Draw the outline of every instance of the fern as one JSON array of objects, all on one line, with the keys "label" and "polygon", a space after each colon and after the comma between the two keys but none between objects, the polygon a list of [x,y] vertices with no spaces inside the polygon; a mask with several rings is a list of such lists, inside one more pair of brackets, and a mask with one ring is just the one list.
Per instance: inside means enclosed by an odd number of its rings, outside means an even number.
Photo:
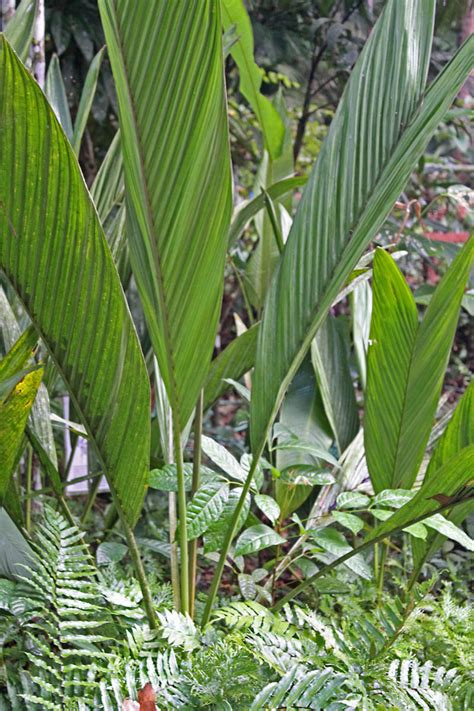
[{"label": "fern", "polygon": [[23,693],[23,697],[29,704],[29,708],[62,709],[77,708],[73,699],[80,697],[84,703],[91,702],[95,684],[94,678],[96,670],[105,672],[112,652],[107,651],[110,644],[110,618],[99,591],[96,571],[81,532],[75,527],[71,527],[60,514],[48,508],[43,523],[39,526],[33,546],[34,558],[16,592],[16,606],[22,608],[23,623],[26,629],[28,670],[32,685]]}]

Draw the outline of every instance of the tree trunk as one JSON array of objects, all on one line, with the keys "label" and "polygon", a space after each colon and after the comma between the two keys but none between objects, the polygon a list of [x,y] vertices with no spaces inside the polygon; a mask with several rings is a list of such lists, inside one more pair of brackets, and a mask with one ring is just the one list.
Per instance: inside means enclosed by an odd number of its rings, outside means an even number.
[{"label": "tree trunk", "polygon": [[32,72],[36,80],[41,88],[44,89],[45,83],[45,71],[46,67],[45,58],[45,15],[44,0],[39,0],[37,15],[34,28],[32,49],[31,53],[32,65]]},{"label": "tree trunk", "polygon": [[0,21],[0,31],[4,30],[6,25],[13,15],[15,11],[15,0],[1,0]]}]

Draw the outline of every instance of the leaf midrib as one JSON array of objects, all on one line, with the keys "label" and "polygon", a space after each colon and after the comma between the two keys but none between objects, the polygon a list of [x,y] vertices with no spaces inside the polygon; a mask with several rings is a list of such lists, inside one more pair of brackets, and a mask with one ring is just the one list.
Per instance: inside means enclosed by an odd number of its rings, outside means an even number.
[{"label": "leaf midrib", "polygon": [[121,27],[116,8],[116,0],[111,0],[111,5],[113,9],[114,21],[117,29],[115,33],[117,46],[123,70],[123,81],[126,88],[129,101],[130,115],[134,129],[134,142],[136,146],[139,159],[140,179],[143,189],[147,225],[149,232],[151,247],[155,263],[158,286],[158,295],[163,317],[164,342],[168,359],[168,365],[170,376],[170,392],[169,397],[175,419],[180,427],[179,402],[172,343],[166,294],[164,287],[161,260],[157,246],[156,232],[146,177],[145,165],[142,147],[142,143],[136,113],[135,102],[129,81],[129,77],[122,40],[123,33],[119,31]]}]

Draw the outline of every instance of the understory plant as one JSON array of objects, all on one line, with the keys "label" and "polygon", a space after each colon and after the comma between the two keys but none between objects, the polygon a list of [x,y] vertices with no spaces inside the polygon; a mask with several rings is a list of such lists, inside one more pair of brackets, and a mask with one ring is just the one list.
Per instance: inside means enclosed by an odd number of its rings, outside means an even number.
[{"label": "understory plant", "polygon": [[[450,403],[441,394],[461,309],[469,309],[466,291],[474,258],[473,237],[449,256],[438,285],[420,302],[397,263],[411,263],[400,237],[386,228],[395,204],[472,68],[472,36],[427,86],[436,0],[388,0],[353,69],[308,180],[294,175],[291,135],[281,95],[272,100],[261,92],[261,73],[254,61],[252,28],[242,0],[98,1],[117,98],[119,128],[89,190],[77,160],[104,52],[93,59],[73,126],[57,57],[50,62],[44,94],[26,67],[36,5],[23,0],[0,42],[0,346],[0,526],[5,543],[0,552],[4,700],[15,708],[118,708],[151,685],[157,706],[165,708],[469,708],[469,682],[462,659],[449,670],[422,650],[417,658],[403,644],[405,629],[422,619],[437,580],[418,581],[448,539],[463,551],[474,547],[464,525],[473,503],[474,393],[472,383]],[[253,197],[234,209],[225,66],[229,53],[239,72],[240,91],[258,120],[261,155]],[[245,406],[249,437],[232,451],[211,434],[210,417],[220,398],[233,388]],[[65,462],[53,424],[85,439],[90,447],[88,500],[71,502],[66,493],[73,451]],[[237,337],[214,355],[227,270],[235,270],[248,323],[237,320]],[[371,614],[333,621],[320,596],[344,594],[354,581],[370,590]],[[238,261],[251,222],[259,239],[244,269]],[[111,492],[108,510],[97,504],[103,475]],[[57,404],[66,393],[74,416],[65,419]],[[468,205],[473,195],[463,187],[457,198]],[[46,505],[44,515],[35,515],[34,505]],[[242,599],[229,601],[229,588]]]}]

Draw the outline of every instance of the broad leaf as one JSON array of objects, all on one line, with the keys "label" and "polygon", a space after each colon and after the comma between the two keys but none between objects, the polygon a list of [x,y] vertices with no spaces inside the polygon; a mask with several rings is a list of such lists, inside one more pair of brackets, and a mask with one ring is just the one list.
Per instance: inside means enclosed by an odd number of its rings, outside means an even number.
[{"label": "broad leaf", "polygon": [[[167,492],[178,492],[178,486],[176,464],[166,464],[163,468],[151,470],[149,474],[149,487],[155,489]],[[184,463],[183,467],[185,491],[190,491],[192,487],[192,483],[193,463]],[[211,469],[201,466],[200,471],[202,484],[203,483],[219,480],[219,475]]]},{"label": "broad leaf", "polygon": [[254,47],[252,27],[243,0],[221,0],[224,30],[228,30],[232,27],[236,27],[237,40],[230,49],[231,54],[238,67],[240,76],[240,91],[250,104],[256,115],[262,130],[265,145],[273,160],[280,155],[284,136],[284,124],[276,109],[270,101],[259,92],[262,81],[262,72],[254,61]]},{"label": "broad leaf", "polygon": [[424,89],[429,60],[435,0],[389,0],[353,71],[298,208],[280,266],[268,295],[259,337],[251,406],[251,439],[253,452],[258,455],[263,449],[269,429],[276,415],[285,392],[338,291],[347,279],[363,251],[385,220],[431,135],[449,107],[459,88],[470,71],[473,39],[463,46],[426,93]]},{"label": "broad leaf", "polygon": [[439,284],[419,327],[415,301],[399,269],[391,257],[382,250],[377,250],[374,260],[374,303],[369,351],[365,427],[365,442],[367,462],[375,492],[390,488],[410,488],[418,472],[430,434],[455,332],[460,305],[465,286],[474,257],[474,237],[462,249]]},{"label": "broad leaf", "polygon": [[280,508],[277,502],[270,496],[262,494],[256,494],[254,498],[255,503],[262,513],[273,523],[277,521],[280,515]]},{"label": "broad leaf", "polygon": [[201,438],[201,446],[203,451],[211,460],[215,464],[223,470],[228,476],[241,482],[245,481],[246,475],[246,471],[232,454],[223,446],[211,438],[203,435]]},{"label": "broad leaf", "polygon": [[25,63],[28,57],[33,37],[35,22],[38,10],[38,0],[21,0],[13,16],[8,23],[4,32],[6,38],[22,61]]},{"label": "broad leaf", "polygon": [[235,556],[252,554],[271,546],[285,543],[285,539],[279,535],[276,531],[263,524],[258,524],[245,530],[239,537],[236,543],[234,554]]},{"label": "broad leaf", "polygon": [[[227,501],[219,519],[211,524],[204,537],[204,547],[205,553],[207,553],[221,550],[231,519],[243,490],[239,487],[231,490]],[[247,518],[250,508],[250,496],[247,495],[241,512],[238,519],[234,535],[237,535],[244,524]]]},{"label": "broad leaf", "polygon": [[[327,527],[311,534],[311,539],[315,541],[326,551],[338,557],[350,552],[353,548],[347,542],[343,534],[332,527]],[[361,555],[355,555],[348,559],[345,565],[356,574],[367,580],[372,578],[371,572],[367,564]]]},{"label": "broad leaf", "polygon": [[219,519],[223,511],[229,496],[229,486],[220,482],[211,482],[203,485],[198,489],[187,507],[186,522],[188,534],[188,540],[192,540],[200,536],[209,529],[211,524]]},{"label": "broad leaf", "polygon": [[332,317],[328,317],[313,341],[311,348],[312,361],[324,406],[325,411],[335,437],[339,453],[343,453],[357,434],[359,427],[358,409],[350,369],[348,347],[348,335],[343,330],[343,322]]},{"label": "broad leaf", "polygon": [[166,0],[156,0],[152,13],[146,0],[130,3],[126,0],[102,0],[99,4],[117,91],[127,199],[128,238],[130,257],[152,343],[174,415],[176,428],[182,431],[190,418],[210,364],[221,304],[224,266],[231,207],[231,178],[223,71],[222,39],[217,0],[180,0],[170,3]]},{"label": "broad leaf", "polygon": [[[311,363],[308,357],[303,363],[290,386],[284,400],[281,411],[279,425],[284,427],[286,431],[294,435],[301,445],[310,444],[322,450],[329,450],[332,440],[331,429],[327,419]],[[286,470],[287,475],[276,480],[275,485],[276,499],[282,511],[282,517],[286,518],[302,504],[309,496],[313,487],[309,479],[306,484],[301,483],[304,479],[299,470],[293,470],[292,466],[306,463],[315,469],[319,461],[316,457],[300,449],[296,445],[294,450],[286,450],[278,449],[276,463],[279,470]]]},{"label": "broad leaf", "polygon": [[43,94],[3,38],[0,42],[0,192],[3,196],[0,208],[0,265],[23,303],[60,373],[96,451],[117,503],[133,525],[137,519],[146,489],[149,451],[149,383],[140,348],[116,271],[95,211],[71,148]]}]

